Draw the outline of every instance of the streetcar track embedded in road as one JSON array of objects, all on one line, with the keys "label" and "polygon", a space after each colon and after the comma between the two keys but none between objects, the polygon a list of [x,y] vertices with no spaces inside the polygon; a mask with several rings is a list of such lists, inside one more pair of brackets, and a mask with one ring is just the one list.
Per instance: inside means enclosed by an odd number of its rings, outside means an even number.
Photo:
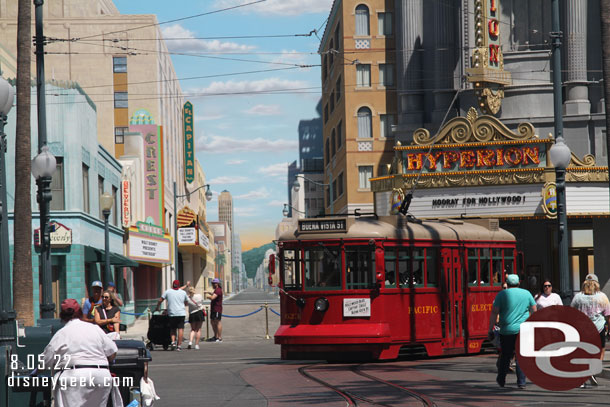
[{"label": "streetcar track embedded in road", "polygon": [[[373,400],[367,397],[355,394],[353,392],[347,391],[338,386],[334,385],[315,376],[306,370],[308,370],[320,365],[321,364],[312,364],[314,365],[303,366],[298,368],[298,372],[305,377],[314,381],[321,385],[330,389],[339,394],[342,398],[346,400],[348,407],[358,407],[358,400],[373,405],[386,407],[390,407],[390,404],[385,403]],[[378,383],[392,387],[401,391],[407,394],[411,397],[421,402],[424,407],[438,407],[430,398],[425,395],[406,388],[406,387],[390,382],[361,371],[361,365],[350,366],[349,370],[353,373]]]}]

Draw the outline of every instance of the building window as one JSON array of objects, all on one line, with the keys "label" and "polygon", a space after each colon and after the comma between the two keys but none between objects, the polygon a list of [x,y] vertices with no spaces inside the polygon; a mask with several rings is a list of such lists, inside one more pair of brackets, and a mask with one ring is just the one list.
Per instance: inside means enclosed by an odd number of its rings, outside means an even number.
[{"label": "building window", "polygon": [[370,180],[373,176],[373,166],[360,166],[358,167],[359,175],[359,189],[370,189],[371,185]]},{"label": "building window", "polygon": [[337,179],[334,179],[332,183],[332,191],[333,189],[332,195],[333,203],[337,198]]},{"label": "building window", "polygon": [[342,146],[342,122],[340,121],[337,126],[337,150],[339,150]]},{"label": "building window", "polygon": [[326,151],[325,153],[327,166],[330,162],[330,150],[329,139],[327,139],[326,142]]},{"label": "building window", "polygon": [[329,117],[328,118],[329,114],[328,105],[327,103],[324,108],[324,123],[326,123],[327,122]]},{"label": "building window", "polygon": [[126,73],[127,71],[127,58],[125,57],[113,57],[113,72],[116,73]]},{"label": "building window", "polygon": [[128,132],[128,127],[115,127],[115,144],[124,144],[124,141],[125,133]]},{"label": "building window", "polygon": [[115,226],[118,226],[119,212],[119,198],[117,192],[118,192],[118,188],[114,186],[112,186],[113,207],[112,210],[112,221]]},{"label": "building window", "polygon": [[56,157],[56,169],[52,176],[51,184],[51,188],[52,198],[50,205],[50,210],[65,210],[64,193],[64,180],[63,161],[63,157]]},{"label": "building window", "polygon": [[383,36],[388,36],[393,34],[393,15],[389,11],[384,13],[378,13],[378,35]]},{"label": "building window", "polygon": [[395,119],[396,119],[395,115],[387,114],[385,115],[380,115],[380,137],[384,137],[387,138],[392,137],[391,126],[395,124]]},{"label": "building window", "polygon": [[126,92],[115,92],[114,95],[114,108],[128,108],[128,93]]},{"label": "building window", "polygon": [[361,4],[356,7],[355,23],[356,27],[355,34],[357,36],[370,36],[369,17],[369,8],[365,5]]},{"label": "building window", "polygon": [[331,156],[334,157],[336,153],[336,133],[334,129],[332,130],[331,141]]},{"label": "building window", "polygon": [[371,87],[371,69],[370,64],[359,64],[356,66],[357,76],[357,87]]},{"label": "building window", "polygon": [[326,198],[327,206],[328,208],[331,204],[330,195],[330,188],[326,188]]},{"label": "building window", "polygon": [[338,176],[337,180],[338,186],[338,195],[339,197],[343,195],[344,191],[344,182],[343,178],[344,176],[343,172]]},{"label": "building window", "polygon": [[[98,176],[98,203],[101,198],[104,192],[104,178],[100,176]],[[101,204],[99,204],[99,218],[103,220],[104,218]]]},{"label": "building window", "polygon": [[341,77],[339,77],[336,83],[336,87],[335,92],[336,90],[336,102],[338,102],[340,100],[341,96]]},{"label": "building window", "polygon": [[341,49],[340,34],[340,24],[339,22],[335,30],[334,37],[334,41],[336,49],[339,50]]},{"label": "building window", "polygon": [[379,83],[383,86],[389,87],[394,85],[394,64],[379,64]]},{"label": "building window", "polygon": [[322,58],[322,72],[323,82],[326,81],[327,75],[327,68],[326,63],[327,57],[325,54]]},{"label": "building window", "polygon": [[332,39],[329,46],[330,53],[329,51],[329,67],[333,68],[332,67],[334,62],[334,53],[335,49],[334,46],[334,42]]},{"label": "building window", "polygon": [[82,168],[83,196],[83,210],[85,213],[89,213],[90,209],[89,192],[89,168],[86,164],[82,164]]},{"label": "building window", "polygon": [[330,114],[332,114],[335,108],[335,95],[333,91],[330,96]]},{"label": "building window", "polygon": [[358,119],[358,138],[372,138],[372,115],[371,110],[367,107],[361,107],[358,111],[357,115]]}]

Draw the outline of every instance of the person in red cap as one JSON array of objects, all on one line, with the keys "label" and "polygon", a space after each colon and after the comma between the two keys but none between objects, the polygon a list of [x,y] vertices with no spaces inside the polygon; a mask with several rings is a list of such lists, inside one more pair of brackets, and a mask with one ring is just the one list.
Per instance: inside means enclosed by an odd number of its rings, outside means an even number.
[{"label": "person in red cap", "polygon": [[[118,389],[111,386],[112,380],[109,365],[114,359],[118,350],[116,345],[98,326],[81,320],[82,311],[76,299],[66,299],[61,304],[60,318],[66,325],[56,333],[44,350],[43,354],[45,365],[55,369],[54,378],[58,383],[53,390],[54,403],[55,407],[91,406],[106,406],[112,391],[113,405],[123,405]],[[68,384],[72,382],[80,384],[76,386]]]},{"label": "person in red cap", "polygon": [[185,306],[188,302],[187,295],[183,288],[190,286],[190,280],[186,285],[181,287],[179,280],[173,280],[172,289],[166,290],[164,294],[159,299],[155,310],[158,311],[161,304],[165,299],[167,302],[167,312],[169,316],[169,321],[171,332],[172,350],[177,349],[176,350],[181,351],[181,345],[183,340],[184,328],[184,324],[186,313]]}]

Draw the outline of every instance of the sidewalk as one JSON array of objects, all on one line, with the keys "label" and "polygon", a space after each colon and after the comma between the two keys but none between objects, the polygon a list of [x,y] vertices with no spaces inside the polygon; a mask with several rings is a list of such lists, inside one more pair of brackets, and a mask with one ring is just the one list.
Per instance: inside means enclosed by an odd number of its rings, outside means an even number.
[{"label": "sidewalk", "polygon": [[604,357],[602,364],[603,364],[603,370],[600,376],[605,378],[610,379],[610,343],[606,343],[606,349]]}]

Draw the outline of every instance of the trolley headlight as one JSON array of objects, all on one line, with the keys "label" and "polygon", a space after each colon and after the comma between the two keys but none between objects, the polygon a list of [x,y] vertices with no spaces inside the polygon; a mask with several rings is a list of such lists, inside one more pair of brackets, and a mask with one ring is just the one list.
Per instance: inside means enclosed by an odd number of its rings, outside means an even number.
[{"label": "trolley headlight", "polygon": [[299,308],[303,309],[305,307],[306,303],[305,299],[303,298],[299,298],[297,299],[296,300],[296,304]]},{"label": "trolley headlight", "polygon": [[327,299],[323,297],[321,297],[316,300],[314,304],[314,308],[316,311],[323,312],[327,310],[329,306],[329,303]]}]

